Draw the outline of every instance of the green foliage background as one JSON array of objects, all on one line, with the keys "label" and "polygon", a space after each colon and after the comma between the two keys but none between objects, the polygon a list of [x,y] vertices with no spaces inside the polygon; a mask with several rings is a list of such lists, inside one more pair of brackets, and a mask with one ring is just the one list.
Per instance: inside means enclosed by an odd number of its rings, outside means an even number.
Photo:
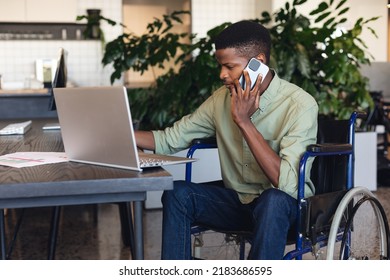
[{"label": "green foliage background", "polygon": [[[376,37],[375,31],[369,27],[368,23],[377,19],[376,17],[365,20],[361,17],[350,30],[338,30],[338,26],[346,21],[345,14],[349,9],[346,5],[347,0],[336,1],[332,0],[321,2],[318,7],[309,14],[315,18],[313,25],[307,17],[298,13],[299,6],[308,0],[295,0],[291,5],[287,2],[283,8],[273,14],[263,12],[259,18],[251,19],[269,27],[272,39],[272,49],[270,66],[276,70],[279,76],[298,85],[310,93],[318,102],[321,116],[338,119],[347,119],[353,110],[366,110],[373,104],[368,89],[368,79],[360,74],[359,69],[361,65],[370,63],[371,56],[367,51],[367,47],[360,37],[363,29],[367,28]],[[153,85],[147,88],[128,89],[133,116],[141,121],[141,129],[156,129],[168,126],[181,117],[194,111],[221,84],[219,80],[219,67],[214,57],[213,40],[229,23],[225,23],[210,30],[205,38],[197,38],[194,34],[172,32],[173,25],[182,23],[181,17],[190,12],[184,11],[176,11],[169,15],[164,15],[162,19],[156,19],[147,26],[148,32],[140,37],[130,33],[124,33],[106,45],[102,63],[105,65],[112,64],[114,68],[110,82],[120,78],[123,72],[131,69],[142,73],[151,67],[164,68],[164,62],[172,61],[179,66],[177,72],[170,68],[165,74],[158,77]]]}]

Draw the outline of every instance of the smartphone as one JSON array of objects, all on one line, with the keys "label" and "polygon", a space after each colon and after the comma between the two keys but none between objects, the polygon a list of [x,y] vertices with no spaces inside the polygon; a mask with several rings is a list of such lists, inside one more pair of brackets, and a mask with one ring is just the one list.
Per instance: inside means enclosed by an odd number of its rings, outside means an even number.
[{"label": "smartphone", "polygon": [[[245,70],[247,70],[251,81],[250,89],[252,90],[256,82],[258,75],[261,74],[263,79],[264,79],[269,70],[269,67],[256,58],[251,58],[246,67]],[[245,91],[246,85],[244,75],[242,74],[240,78],[239,77],[239,82],[243,90],[244,89]]]}]

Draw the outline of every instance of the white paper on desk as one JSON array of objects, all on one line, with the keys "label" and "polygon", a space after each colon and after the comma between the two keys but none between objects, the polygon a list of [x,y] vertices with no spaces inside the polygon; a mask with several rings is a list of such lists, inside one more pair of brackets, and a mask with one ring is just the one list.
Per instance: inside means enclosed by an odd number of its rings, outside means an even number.
[{"label": "white paper on desk", "polygon": [[8,166],[17,168],[28,167],[47,164],[66,162],[69,160],[64,152],[19,152],[0,156],[0,165]]}]

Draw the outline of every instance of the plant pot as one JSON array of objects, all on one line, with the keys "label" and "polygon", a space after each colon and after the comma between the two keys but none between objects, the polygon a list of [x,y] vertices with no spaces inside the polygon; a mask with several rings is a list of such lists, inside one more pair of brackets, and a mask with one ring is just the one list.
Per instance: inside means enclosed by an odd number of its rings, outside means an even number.
[{"label": "plant pot", "polygon": [[100,39],[101,35],[100,22],[100,16],[101,10],[99,9],[87,9],[88,19],[88,27],[87,37],[91,39]]}]

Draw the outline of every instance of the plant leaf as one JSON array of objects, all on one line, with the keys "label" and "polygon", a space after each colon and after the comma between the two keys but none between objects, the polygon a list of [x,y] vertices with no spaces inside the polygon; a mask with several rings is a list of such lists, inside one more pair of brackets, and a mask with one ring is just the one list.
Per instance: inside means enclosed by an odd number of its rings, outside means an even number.
[{"label": "plant leaf", "polygon": [[315,23],[317,23],[321,21],[325,18],[329,16],[331,13],[332,12],[327,12],[325,13],[324,13],[317,18],[315,19]]},{"label": "plant leaf", "polygon": [[344,9],[339,12],[338,15],[339,16],[345,13],[350,9],[348,7]]},{"label": "plant leaf", "polygon": [[310,12],[309,15],[313,15],[323,12],[325,10],[329,7],[327,3],[325,2],[321,2],[318,7],[318,8]]},{"label": "plant leaf", "polygon": [[341,0],[335,9],[337,10],[338,9],[345,4],[347,0],[342,0],[342,2]]}]

